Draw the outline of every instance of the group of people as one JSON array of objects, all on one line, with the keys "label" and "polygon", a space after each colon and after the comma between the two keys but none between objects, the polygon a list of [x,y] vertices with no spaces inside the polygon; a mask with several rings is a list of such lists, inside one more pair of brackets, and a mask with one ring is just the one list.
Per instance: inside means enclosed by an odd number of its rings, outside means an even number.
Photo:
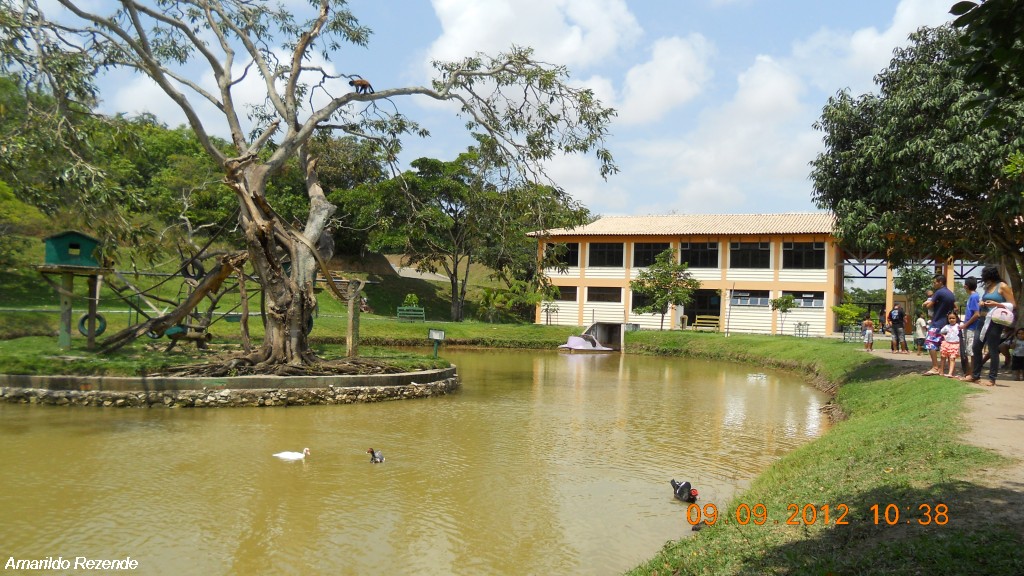
[{"label": "group of people", "polygon": [[[933,287],[915,324],[915,341],[920,355],[922,348],[928,351],[933,366],[923,374],[956,377],[956,363],[962,356],[966,359],[963,381],[994,386],[999,372],[1001,354],[1005,354],[1017,381],[1024,379],[1024,328],[1015,330],[1012,315],[1015,305],[1015,299],[1009,285],[1002,281],[998,268],[989,265],[981,271],[981,288],[973,277],[963,282],[968,295],[963,318],[958,315],[955,296],[947,286],[945,275],[934,275]],[[885,318],[892,333],[892,353],[909,353],[905,335],[905,313],[898,303]],[[869,317],[863,322],[865,350],[873,350],[874,323]],[[988,362],[989,368],[984,382],[982,378],[983,366]],[[1008,326],[1003,324],[1008,316],[1010,322]]]},{"label": "group of people", "polygon": [[[998,268],[989,265],[982,269],[980,287],[974,278],[967,279],[964,284],[968,297],[962,320],[957,314],[955,298],[946,285],[945,277],[939,274],[934,277],[934,293],[925,303],[925,308],[932,313],[931,323],[925,341],[925,347],[931,356],[932,366],[924,375],[944,374],[949,377],[954,377],[962,339],[964,350],[970,353],[965,372],[960,380],[994,387],[999,372],[1004,325],[992,320],[1012,313],[1015,306],[1015,298],[1008,284],[1002,281]],[[1014,362],[1010,367],[1019,378],[1024,369],[1024,345],[1015,348]],[[982,370],[987,361],[989,365],[986,379],[982,380]],[[1016,333],[1016,340],[1024,341],[1024,329]],[[1020,348],[1020,357],[1016,353],[1016,348]],[[943,369],[948,362],[949,369]]]},{"label": "group of people", "polygon": [[[901,305],[897,303],[888,314],[880,314],[879,319],[878,330],[883,334],[888,330],[891,334],[891,352],[896,353],[909,353],[906,336],[906,314]],[[873,352],[875,324],[869,315],[862,324],[862,331],[864,338],[865,350]]]}]

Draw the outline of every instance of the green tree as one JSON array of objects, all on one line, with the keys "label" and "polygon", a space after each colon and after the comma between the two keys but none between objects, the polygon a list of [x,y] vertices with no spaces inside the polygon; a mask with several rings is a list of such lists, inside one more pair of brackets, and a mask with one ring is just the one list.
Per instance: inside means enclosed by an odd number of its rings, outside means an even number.
[{"label": "green tree", "polygon": [[637,274],[637,278],[629,283],[633,292],[640,294],[646,298],[648,304],[633,309],[639,313],[657,313],[661,315],[660,329],[664,330],[664,320],[670,305],[683,306],[692,302],[693,294],[700,289],[700,282],[691,276],[686,263],[678,263],[675,249],[670,248],[655,256],[655,262]]},{"label": "green tree", "polygon": [[487,206],[499,194],[494,186],[487,181],[480,168],[479,155],[472,149],[451,162],[422,158],[412,161],[415,172],[408,172],[392,184],[406,190],[414,207],[412,211],[405,212],[405,219],[400,223],[406,242],[404,250],[410,262],[420,271],[435,273],[442,271],[449,280],[451,293],[450,320],[461,321],[468,286],[467,281],[470,268],[479,252],[487,223]]},{"label": "green tree", "polygon": [[518,280],[512,280],[509,288],[484,288],[477,306],[477,317],[492,323],[496,321],[523,320],[524,311],[536,312],[537,305],[542,303],[545,297],[545,292],[537,290],[536,286],[530,282]]},{"label": "green tree", "polygon": [[[1020,291],[1020,271],[1024,256],[1018,249],[1024,242],[1024,182],[1005,179],[1001,174],[1005,158],[1024,144],[1021,132],[1013,127],[995,127],[983,125],[984,110],[974,105],[980,88],[965,81],[963,68],[954,61],[965,51],[958,32],[947,26],[938,28],[924,28],[911,35],[909,46],[896,50],[889,67],[875,76],[880,92],[855,98],[843,91],[830,99],[815,127],[824,133],[825,150],[812,163],[813,196],[819,207],[831,210],[837,215],[836,233],[843,245],[867,252],[879,253],[896,266],[930,257],[937,261],[965,257],[1005,263],[1014,291]],[[992,104],[1021,118],[1024,108],[1020,103],[1003,99]]]},{"label": "green tree", "polygon": [[865,303],[884,302],[886,298],[886,292],[885,288],[870,289],[870,290],[858,287],[848,287],[844,292],[842,301],[846,302],[861,303]]},{"label": "green tree", "polygon": [[[548,262],[538,262],[536,234],[542,235],[544,231],[556,228],[570,228],[587,223],[591,218],[589,210],[555,187],[530,183],[521,183],[506,190],[490,207],[490,220],[492,224],[486,231],[486,237],[478,260],[494,271],[493,276],[504,283],[511,292],[520,293],[523,289],[522,282],[531,287],[530,292],[541,293],[549,287],[549,279],[542,274]],[[535,297],[516,298],[515,315],[521,319],[531,319],[535,313]]]},{"label": "green tree", "polygon": [[[1021,100],[1024,94],[1024,44],[1020,40],[1024,35],[1024,3],[1019,0],[983,0],[978,2],[962,1],[953,5],[950,12],[957,17],[952,24],[965,32],[961,41],[968,49],[957,61],[966,68],[966,79],[983,87],[985,91],[978,103],[984,103],[989,123],[1012,126],[1020,124],[1020,117],[1004,113],[1005,109],[994,105],[1000,100],[1007,99]],[[1019,180],[1024,178],[1024,154],[1016,150],[1008,156],[1004,173],[1009,177]]]},{"label": "green tree", "polygon": [[927,290],[931,288],[933,282],[934,273],[925,267],[915,266],[904,266],[896,269],[896,275],[894,279],[894,287],[907,296],[908,302],[907,314],[911,319],[916,318],[916,308],[924,301]]},{"label": "green tree", "polygon": [[[28,0],[3,12],[3,64],[15,61],[38,79],[47,78],[54,93],[96,94],[89,72],[99,67],[122,68],[149,76],[180,108],[206,153],[223,169],[225,184],[239,204],[239,222],[249,258],[259,279],[266,303],[266,329],[262,347],[234,364],[252,364],[260,371],[275,371],[284,364],[297,368],[318,362],[306,338],[305,327],[314,309],[313,279],[322,259],[317,248],[337,207],[326,196],[310,141],[319,130],[328,129],[378,141],[391,159],[400,148],[400,139],[427,133],[395,108],[394,101],[416,95],[455,104],[471,130],[487,134],[510,167],[543,180],[544,163],[560,153],[595,153],[603,177],[617,170],[603,143],[614,111],[603,107],[591,91],[569,83],[567,69],[538,62],[530,49],[516,47],[496,56],[477,54],[455,62],[434,62],[437,77],[429,85],[379,89],[369,94],[353,92],[346,85],[362,67],[341,49],[347,44],[367,46],[371,35],[342,1],[317,0],[309,7],[238,0],[121,0],[108,11],[93,12],[95,4],[71,0],[56,0],[63,12],[51,19],[37,0]],[[293,160],[302,172],[308,208],[298,225],[279,216],[267,196],[268,185]],[[230,150],[219,147],[197,110],[200,102],[216,108],[230,132]],[[242,76],[257,77],[266,90],[263,106],[241,109],[239,91],[251,89]],[[138,329],[160,331],[181,316],[179,309]],[[73,86],[65,87],[57,65],[67,69],[66,61],[76,64]],[[315,54],[343,71],[337,74],[313,63]],[[209,90],[195,79],[209,75],[217,88]],[[187,77],[179,72],[192,65],[198,68]],[[327,96],[322,102],[310,97],[313,92]],[[43,52],[54,57],[34,58]]]},{"label": "green tree", "polygon": [[[1024,3],[1020,0],[959,1],[951,7],[950,12],[957,17],[952,24],[965,32],[960,42],[969,49],[959,57],[958,62],[966,66],[966,79],[985,88],[988,97],[995,99],[1012,98],[1020,100],[1024,94],[1020,91],[1024,84],[1024,45],[1020,41],[1024,34]],[[1019,122],[1019,118],[1003,117],[1012,122]]]},{"label": "green tree", "polygon": [[780,332],[784,333],[784,326],[785,318],[789,311],[796,307],[795,297],[791,294],[787,294],[777,298],[769,300],[772,311],[777,311],[780,315]]}]

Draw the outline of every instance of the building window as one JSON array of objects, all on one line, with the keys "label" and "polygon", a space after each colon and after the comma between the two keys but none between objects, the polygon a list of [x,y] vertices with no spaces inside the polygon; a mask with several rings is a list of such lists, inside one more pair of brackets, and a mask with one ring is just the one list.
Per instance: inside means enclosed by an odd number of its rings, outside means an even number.
[{"label": "building window", "polygon": [[547,245],[547,256],[554,266],[575,267],[579,266],[579,243],[555,243]]},{"label": "building window", "polygon": [[588,246],[589,259],[588,260],[588,266],[593,267],[623,267],[624,257],[624,245],[621,243],[590,243]]},{"label": "building window", "polygon": [[708,243],[682,242],[680,248],[680,262],[688,264],[688,268],[719,268],[719,247],[718,243]]},{"label": "building window", "polygon": [[631,295],[631,311],[650,305],[651,301],[650,297],[644,294],[632,290]]},{"label": "building window", "polygon": [[622,289],[620,288],[602,287],[589,287],[587,290],[587,302],[621,302],[621,297]]},{"label": "building window", "polygon": [[770,302],[769,291],[765,290],[734,290],[731,294],[731,304],[736,306],[770,307]]},{"label": "building window", "polygon": [[730,245],[730,268],[765,269],[770,269],[771,265],[770,254],[771,242],[732,242]]},{"label": "building window", "polygon": [[783,291],[782,295],[793,295],[796,307],[820,308],[824,308],[824,292],[803,292]]},{"label": "building window", "polygon": [[669,243],[635,243],[633,251],[633,267],[647,267],[654,264],[656,256],[666,250],[670,247]]},{"label": "building window", "polygon": [[816,270],[825,269],[825,242],[783,242],[783,269],[814,269]]},{"label": "building window", "polygon": [[557,286],[558,295],[555,299],[559,301],[571,301],[573,302],[577,301],[577,296],[578,288],[575,286]]}]

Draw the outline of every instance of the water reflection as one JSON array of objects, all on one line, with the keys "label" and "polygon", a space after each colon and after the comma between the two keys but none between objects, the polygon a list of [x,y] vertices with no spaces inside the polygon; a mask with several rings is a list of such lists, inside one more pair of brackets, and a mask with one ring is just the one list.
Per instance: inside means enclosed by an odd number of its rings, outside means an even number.
[{"label": "water reflection", "polygon": [[[618,573],[651,556],[665,541],[689,534],[682,505],[672,499],[669,478],[688,479],[701,490],[702,502],[722,503],[774,459],[822,432],[822,394],[781,374],[748,367],[675,359],[605,355],[445,350],[443,354],[459,365],[464,390],[448,398],[364,405],[257,409],[96,409],[0,405],[0,484],[0,538],[10,556],[29,559],[49,556],[132,557],[141,561],[140,574],[225,573],[332,574],[407,573],[429,574]],[[280,462],[270,454],[309,446],[313,454],[302,463]],[[370,465],[367,447],[382,449],[387,463]]]}]

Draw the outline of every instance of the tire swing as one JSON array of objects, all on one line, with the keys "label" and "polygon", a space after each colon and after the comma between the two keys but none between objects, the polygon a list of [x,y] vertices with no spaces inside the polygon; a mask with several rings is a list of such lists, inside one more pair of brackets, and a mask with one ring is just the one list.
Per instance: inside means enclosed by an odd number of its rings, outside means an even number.
[{"label": "tire swing", "polygon": [[[94,336],[98,336],[104,333],[107,325],[105,319],[102,315],[97,313],[95,316],[96,324],[96,330]],[[82,315],[78,323],[78,329],[81,334],[88,337],[88,320],[90,316],[88,313]]]},{"label": "tire swing", "polygon": [[199,280],[205,276],[205,270],[201,261],[197,258],[192,258],[182,264],[181,273],[184,278],[191,280]]}]

